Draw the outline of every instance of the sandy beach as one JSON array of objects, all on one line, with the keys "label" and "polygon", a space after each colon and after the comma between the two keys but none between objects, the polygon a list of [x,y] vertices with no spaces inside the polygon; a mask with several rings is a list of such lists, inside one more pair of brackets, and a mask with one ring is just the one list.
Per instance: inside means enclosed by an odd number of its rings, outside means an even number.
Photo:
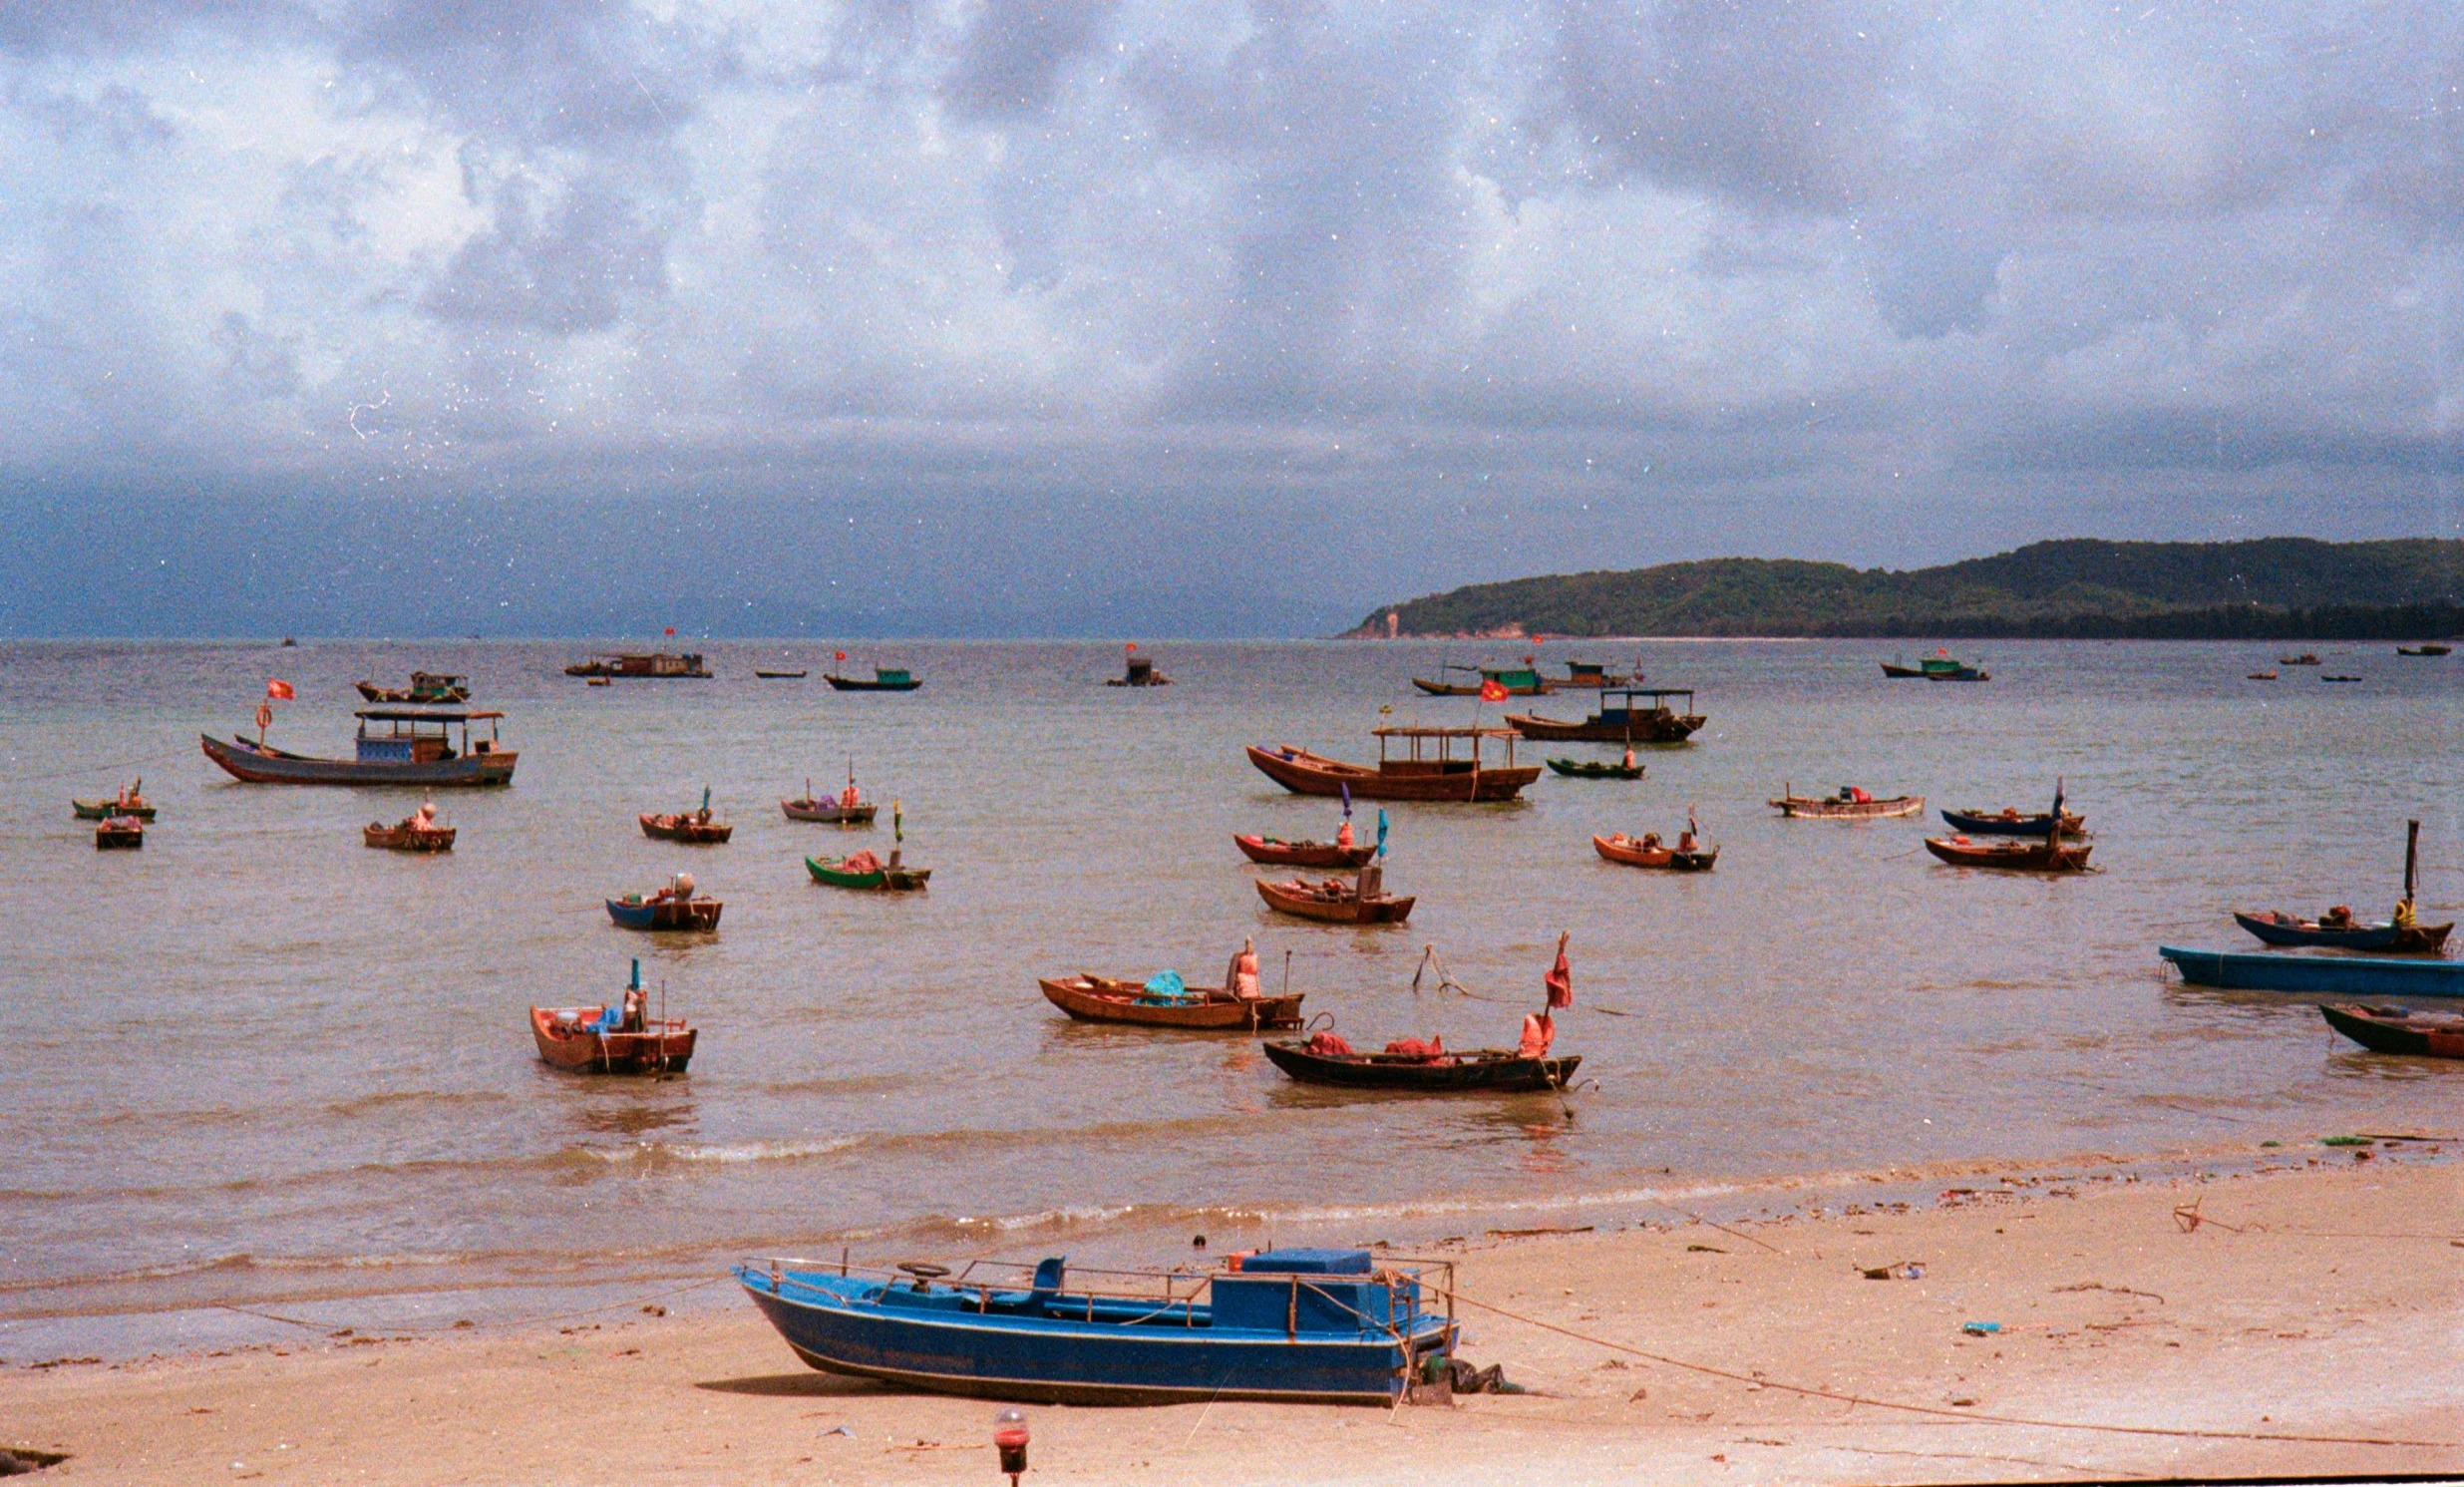
[{"label": "sandy beach", "polygon": [[[1470,1236],[1439,1251],[1458,1259],[1467,1358],[1498,1363],[1531,1392],[1387,1409],[1222,1403],[1143,1409],[1032,1408],[1033,1480],[1178,1483],[1195,1479],[1323,1483],[1736,1481],[1877,1482],[2464,1469],[2464,1176],[2441,1143],[2213,1152],[2212,1171],[2161,1181],[2056,1168],[1994,1168],[1945,1182],[1930,1202],[1870,1207],[1833,1188],[1822,1210],[1753,1223],[1602,1223],[1590,1233]],[[8,1368],[0,1377],[0,1430],[12,1445],[68,1454],[46,1479],[88,1482],[934,1482],[990,1479],[989,1402],[907,1394],[803,1369],[749,1305],[671,1317],[628,1304],[587,1319],[412,1338],[328,1334],[222,1356]]]}]

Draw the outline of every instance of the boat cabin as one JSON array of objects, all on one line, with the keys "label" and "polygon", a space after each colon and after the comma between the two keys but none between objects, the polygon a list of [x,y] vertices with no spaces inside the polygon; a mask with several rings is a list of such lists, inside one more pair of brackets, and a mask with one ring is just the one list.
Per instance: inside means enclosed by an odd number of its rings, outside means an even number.
[{"label": "boat cabin", "polygon": [[[498,723],[505,714],[494,710],[473,711],[426,708],[375,708],[360,711],[355,757],[361,763],[426,764],[458,757],[499,752]],[[484,721],[488,726],[486,738],[471,739],[471,723]],[[454,729],[461,729],[461,748],[458,755],[455,745]]]},{"label": "boat cabin", "polygon": [[[1690,715],[1693,689],[1610,688],[1601,692],[1600,709],[1591,721],[1612,726],[1641,723],[1652,718]],[[1677,697],[1688,699],[1684,705],[1672,707],[1668,699]]]},{"label": "boat cabin", "polygon": [[877,683],[891,686],[906,686],[913,680],[909,668],[890,668],[875,666],[875,679]]},{"label": "boat cabin", "polygon": [[[1388,776],[1413,776],[1471,774],[1492,766],[1482,763],[1482,739],[1493,738],[1506,740],[1505,767],[1514,768],[1514,750],[1522,735],[1512,728],[1389,726],[1372,729],[1380,744],[1379,773]],[[1395,740],[1406,741],[1404,757],[1393,757]]]}]

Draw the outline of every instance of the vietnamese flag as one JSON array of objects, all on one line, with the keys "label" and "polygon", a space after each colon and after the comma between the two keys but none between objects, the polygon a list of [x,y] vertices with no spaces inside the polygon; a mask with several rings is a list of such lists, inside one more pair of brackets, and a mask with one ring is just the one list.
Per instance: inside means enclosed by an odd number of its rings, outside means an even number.
[{"label": "vietnamese flag", "polygon": [[279,679],[269,679],[267,683],[266,694],[268,700],[295,700],[295,690],[291,684]]},{"label": "vietnamese flag", "polygon": [[664,634],[670,637],[674,636],[676,632],[675,628],[671,626],[664,629]]},{"label": "vietnamese flag", "polygon": [[834,653],[836,660],[843,662],[848,659],[847,653],[843,651],[838,651]]},{"label": "vietnamese flag", "polygon": [[1505,702],[1508,698],[1509,694],[1504,684],[1493,676],[1483,679],[1479,694],[1481,702]]}]

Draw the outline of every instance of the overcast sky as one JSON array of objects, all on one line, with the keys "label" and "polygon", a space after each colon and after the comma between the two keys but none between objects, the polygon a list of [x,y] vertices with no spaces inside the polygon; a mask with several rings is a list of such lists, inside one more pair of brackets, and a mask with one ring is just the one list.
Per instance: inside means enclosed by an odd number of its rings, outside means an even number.
[{"label": "overcast sky", "polygon": [[2457,536],[2464,451],[2464,11],[2450,4],[1386,4],[415,0],[0,0],[0,499],[12,524],[0,631],[535,629],[653,621],[984,632],[1320,632],[1392,599],[1477,579],[1743,553],[1911,566],[2051,537]]}]

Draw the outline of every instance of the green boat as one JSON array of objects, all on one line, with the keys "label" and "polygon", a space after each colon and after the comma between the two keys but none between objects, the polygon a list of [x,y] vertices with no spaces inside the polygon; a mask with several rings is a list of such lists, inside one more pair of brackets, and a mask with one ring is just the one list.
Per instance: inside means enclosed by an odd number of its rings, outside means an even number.
[{"label": "green boat", "polygon": [[157,808],[143,796],[141,779],[113,797],[72,800],[74,818],[84,820],[103,820],[118,816],[132,817],[149,822],[156,820]]},{"label": "green boat", "polygon": [[865,861],[873,856],[869,853],[859,853],[855,857],[830,860],[808,857],[805,864],[815,881],[828,886],[858,890],[909,891],[925,889],[931,871]]},{"label": "green boat", "polygon": [[1642,778],[1645,766],[1638,764],[1604,763],[1564,758],[1549,758],[1547,763],[1558,775],[1577,778],[1632,780]]}]

